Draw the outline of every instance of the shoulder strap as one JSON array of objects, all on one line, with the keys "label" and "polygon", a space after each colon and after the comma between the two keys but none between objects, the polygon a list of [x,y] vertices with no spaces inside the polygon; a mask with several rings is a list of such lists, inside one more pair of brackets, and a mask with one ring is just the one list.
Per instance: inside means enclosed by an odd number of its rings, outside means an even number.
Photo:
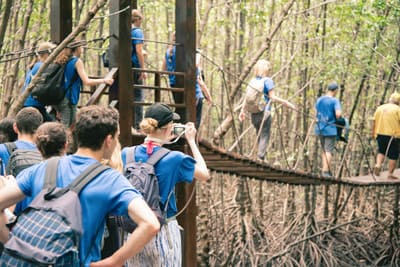
[{"label": "shoulder strap", "polygon": [[125,166],[129,163],[135,162],[135,158],[136,146],[131,147],[127,148],[126,153],[126,159]]},{"label": "shoulder strap", "polygon": [[98,162],[91,165],[84,170],[67,188],[79,194],[82,189],[98,175],[104,171],[108,169],[110,169],[111,168]]},{"label": "shoulder strap", "polygon": [[56,186],[57,175],[58,165],[60,157],[53,157],[48,160],[47,161],[47,166],[46,168],[44,181],[43,185],[43,189],[50,188],[52,188]]},{"label": "shoulder strap", "polygon": [[170,152],[170,150],[163,147],[160,147],[160,149],[151,155],[149,159],[146,162],[146,163],[152,165],[153,167],[156,163]]},{"label": "shoulder strap", "polygon": [[17,147],[15,143],[16,142],[7,142],[3,144],[6,146],[6,147],[9,154],[10,155],[11,155],[13,151],[17,149]]},{"label": "shoulder strap", "polygon": [[79,195],[80,191],[92,180],[98,175],[105,170],[111,168],[109,167],[99,163],[94,163],[88,167],[76,178],[75,178],[73,182],[67,186],[61,189],[62,190],[55,191],[55,187],[54,187],[44,196],[46,200],[51,200],[49,199],[57,198],[63,195],[70,190],[75,192]]}]

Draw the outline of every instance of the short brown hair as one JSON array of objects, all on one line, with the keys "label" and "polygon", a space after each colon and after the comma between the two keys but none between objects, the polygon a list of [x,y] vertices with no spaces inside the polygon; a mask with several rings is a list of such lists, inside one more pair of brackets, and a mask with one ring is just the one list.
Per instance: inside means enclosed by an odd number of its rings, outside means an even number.
[{"label": "short brown hair", "polygon": [[30,107],[25,107],[18,112],[16,116],[16,125],[18,129],[19,132],[26,134],[34,134],[39,126],[43,123],[43,118],[41,114],[36,108]]},{"label": "short brown hair", "polygon": [[92,105],[80,109],[77,114],[76,119],[75,131],[78,148],[83,147],[88,148],[94,150],[98,150],[101,148],[105,138],[109,135],[115,136],[118,130],[119,124],[119,113],[115,108]]},{"label": "short brown hair", "polygon": [[61,156],[65,151],[65,146],[67,142],[67,133],[66,129],[64,125],[58,122],[46,122],[39,127],[36,132],[37,136],[36,137],[36,144],[38,149],[44,158],[49,158],[53,156]]}]

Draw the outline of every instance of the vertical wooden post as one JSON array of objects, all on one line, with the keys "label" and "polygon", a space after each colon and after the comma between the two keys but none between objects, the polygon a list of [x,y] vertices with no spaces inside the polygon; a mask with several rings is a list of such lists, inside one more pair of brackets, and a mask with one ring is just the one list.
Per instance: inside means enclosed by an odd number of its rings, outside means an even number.
[{"label": "vertical wooden post", "polygon": [[51,33],[51,41],[55,43],[61,43],[64,38],[72,31],[72,0],[52,0],[51,3],[50,17]]},{"label": "vertical wooden post", "polygon": [[110,40],[110,59],[116,58],[118,62],[110,62],[111,66],[114,68],[116,63],[118,67],[118,93],[120,120],[120,140],[122,146],[128,146],[132,145],[131,123],[132,123],[133,84],[132,70],[130,57],[131,53],[131,42],[130,38],[131,18],[131,0],[117,0],[113,1],[110,1],[110,13],[130,7],[125,11],[120,13],[116,16],[110,16],[110,34],[114,36]]},{"label": "vertical wooden post", "polygon": [[[195,70],[196,30],[196,9],[195,0],[176,0],[175,12],[176,16],[176,42],[182,44],[176,48],[176,71],[185,73],[185,77],[177,76],[176,82],[176,86],[185,88],[185,94],[186,112],[183,113],[182,122],[190,121],[194,122],[196,117],[195,98],[196,68]],[[183,256],[182,265],[188,267],[197,265],[196,260],[197,255],[196,250],[196,222],[197,210],[195,194],[185,212],[178,218],[180,225],[184,227],[183,248]],[[177,187],[178,207],[181,210],[190,197],[191,193],[195,188],[195,183],[191,184],[180,185]],[[188,153],[188,148],[186,145],[185,152]]]},{"label": "vertical wooden post", "polygon": [[[155,87],[160,87],[161,83],[161,77],[160,73],[155,73],[155,77],[154,84]],[[156,89],[154,93],[155,95],[155,102],[160,102],[161,100],[161,91],[160,89]]]}]

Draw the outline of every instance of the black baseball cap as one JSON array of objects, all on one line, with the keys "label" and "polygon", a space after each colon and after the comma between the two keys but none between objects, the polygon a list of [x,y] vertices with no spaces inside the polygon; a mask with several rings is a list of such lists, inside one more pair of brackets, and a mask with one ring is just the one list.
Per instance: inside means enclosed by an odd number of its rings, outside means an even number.
[{"label": "black baseball cap", "polygon": [[329,90],[333,91],[338,89],[338,84],[334,82],[332,84],[331,82],[328,86],[328,90]]},{"label": "black baseball cap", "polygon": [[171,108],[167,105],[163,103],[155,103],[147,108],[145,114],[144,118],[150,118],[155,119],[158,123],[157,127],[160,128],[166,125],[170,122],[175,120],[180,120],[180,116],[176,113],[173,112]]}]

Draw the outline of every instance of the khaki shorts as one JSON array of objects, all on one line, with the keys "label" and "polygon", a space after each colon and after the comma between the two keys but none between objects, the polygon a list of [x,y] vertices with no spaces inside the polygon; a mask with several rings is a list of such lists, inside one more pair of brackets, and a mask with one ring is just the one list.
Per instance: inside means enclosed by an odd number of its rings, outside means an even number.
[{"label": "khaki shorts", "polygon": [[336,143],[336,136],[320,136],[321,147],[324,149],[324,152],[328,152],[332,153],[334,151]]}]

